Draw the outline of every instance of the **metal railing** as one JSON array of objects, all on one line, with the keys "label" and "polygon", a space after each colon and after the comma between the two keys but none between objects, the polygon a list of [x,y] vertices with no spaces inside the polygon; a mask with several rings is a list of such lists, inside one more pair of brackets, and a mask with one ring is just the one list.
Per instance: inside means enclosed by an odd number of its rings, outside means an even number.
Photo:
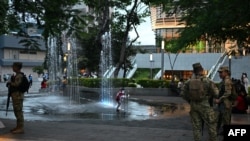
[{"label": "metal railing", "polygon": [[134,57],[131,63],[133,67],[133,69],[129,69],[126,74],[126,78],[131,78],[137,69],[136,58]]},{"label": "metal railing", "polygon": [[226,52],[224,52],[214,65],[212,67],[207,75],[207,77],[208,77],[212,80],[213,80],[219,68],[225,61],[227,56]]}]

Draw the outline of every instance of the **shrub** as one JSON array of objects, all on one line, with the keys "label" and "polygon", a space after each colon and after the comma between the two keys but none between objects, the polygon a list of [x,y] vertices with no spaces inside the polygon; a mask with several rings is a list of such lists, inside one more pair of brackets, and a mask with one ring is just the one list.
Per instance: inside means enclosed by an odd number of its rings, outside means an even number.
[{"label": "shrub", "polygon": [[128,83],[128,87],[137,87],[136,83]]},{"label": "shrub", "polygon": [[[116,79],[112,78],[113,79],[107,79],[111,81],[111,86],[115,88],[122,87],[137,87],[138,84],[144,88],[168,88],[170,81],[168,80],[161,80],[143,79],[137,79],[139,80],[131,79],[124,79],[120,78]],[[79,85],[82,86],[93,88],[100,88],[102,81],[102,79],[100,78],[92,79],[94,78],[79,78]]]}]

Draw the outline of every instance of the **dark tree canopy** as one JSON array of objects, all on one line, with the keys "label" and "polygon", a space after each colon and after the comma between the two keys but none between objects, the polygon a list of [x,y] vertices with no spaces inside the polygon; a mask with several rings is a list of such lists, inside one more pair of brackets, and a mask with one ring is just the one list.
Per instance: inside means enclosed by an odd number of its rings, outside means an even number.
[{"label": "dark tree canopy", "polygon": [[[112,42],[116,46],[115,51],[117,56],[114,63],[117,68],[117,75],[120,68],[125,67],[130,67],[130,61],[129,56],[133,54],[132,45],[139,36],[139,35],[134,39],[129,39],[129,32],[136,28],[143,21],[142,18],[148,15],[148,11],[140,11],[144,8],[140,7],[143,3],[139,0],[125,0],[121,1],[113,0],[50,0],[11,0],[8,5],[9,0],[0,0],[0,21],[1,25],[0,30],[0,34],[8,33],[11,31],[18,31],[18,35],[26,37],[28,39],[21,42],[27,46],[39,46],[33,40],[29,39],[29,36],[26,31],[22,29],[22,25],[28,25],[27,23],[33,23],[40,29],[42,29],[42,35],[46,43],[46,47],[49,48],[47,42],[49,42],[49,37],[54,37],[58,39],[57,44],[59,54],[63,56],[62,46],[63,44],[62,37],[66,38],[69,37],[76,37],[82,48],[79,55],[79,66],[82,68],[88,68],[92,71],[98,71],[98,66],[100,59],[100,52],[102,48],[101,38],[104,33],[109,31],[113,32],[114,37]],[[91,9],[86,13],[77,10],[71,8],[80,2],[84,2]],[[115,11],[115,13],[111,14],[111,9]],[[120,13],[116,11],[122,11],[126,13]],[[45,61],[50,57],[46,56]],[[45,66],[48,63],[44,62]]]},{"label": "dark tree canopy", "polygon": [[185,13],[181,19],[186,23],[186,28],[180,31],[181,36],[178,40],[177,44],[179,48],[183,48],[190,44],[195,44],[198,40],[202,39],[213,38],[220,39],[224,41],[228,38],[232,38],[236,39],[240,43],[245,42],[249,43],[250,23],[250,0],[240,0],[242,1],[234,0],[229,0],[225,1],[219,0],[147,0],[148,4],[155,5],[159,6],[162,5],[166,12],[173,11],[182,11]]}]

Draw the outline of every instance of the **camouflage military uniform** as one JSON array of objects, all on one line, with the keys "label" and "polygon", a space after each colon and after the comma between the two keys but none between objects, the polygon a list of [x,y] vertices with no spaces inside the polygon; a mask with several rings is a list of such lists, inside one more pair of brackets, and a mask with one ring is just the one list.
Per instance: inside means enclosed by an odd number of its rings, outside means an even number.
[{"label": "camouflage military uniform", "polygon": [[232,87],[232,82],[229,76],[226,76],[224,80],[220,83],[220,95],[219,100],[221,101],[218,105],[218,112],[219,110],[218,119],[218,131],[221,127],[221,126],[226,124],[227,125],[231,123],[231,117],[232,103],[233,103],[229,98],[232,92],[231,93]]},{"label": "camouflage military uniform", "polygon": [[193,128],[194,140],[195,141],[201,141],[202,122],[203,122],[207,125],[208,129],[209,137],[209,141],[217,141],[217,135],[216,124],[217,126],[216,114],[211,104],[210,102],[209,104],[210,99],[214,97],[218,97],[219,90],[211,80],[203,76],[195,76],[193,77],[202,78],[206,95],[203,99],[203,100],[199,102],[191,100],[188,95],[189,88],[189,82],[191,81],[186,81],[183,88],[182,87],[181,96],[190,103],[191,110],[190,111],[191,120]]},{"label": "camouflage military uniform", "polygon": [[16,119],[16,126],[17,124],[16,128],[23,129],[24,123],[23,109],[23,105],[24,93],[20,92],[18,89],[18,87],[22,81],[22,75],[21,73],[17,73],[14,79],[15,80],[11,82],[10,85],[11,96],[13,105],[14,112]]}]

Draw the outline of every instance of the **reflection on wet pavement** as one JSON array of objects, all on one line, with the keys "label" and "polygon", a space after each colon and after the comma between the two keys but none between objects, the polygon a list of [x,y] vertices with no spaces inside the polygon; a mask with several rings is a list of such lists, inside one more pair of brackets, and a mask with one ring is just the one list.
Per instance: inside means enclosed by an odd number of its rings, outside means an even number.
[{"label": "reflection on wet pavement", "polygon": [[[38,120],[55,121],[70,120],[93,119],[114,120],[118,119],[131,120],[137,120],[156,119],[173,117],[178,116],[185,115],[189,112],[189,107],[187,104],[161,103],[149,103],[141,101],[142,100],[131,99],[121,105],[122,110],[118,113],[115,109],[116,105],[115,101],[112,105],[105,105],[97,101],[88,102],[80,105],[69,102],[68,98],[59,96],[52,95],[38,94],[30,95],[25,97],[24,106],[24,110],[23,108],[25,120]],[[0,100],[0,111],[2,115],[5,115],[6,101],[6,97],[2,97]],[[10,106],[8,116],[3,116],[3,118],[14,118],[13,112],[12,110],[12,106]]]}]

